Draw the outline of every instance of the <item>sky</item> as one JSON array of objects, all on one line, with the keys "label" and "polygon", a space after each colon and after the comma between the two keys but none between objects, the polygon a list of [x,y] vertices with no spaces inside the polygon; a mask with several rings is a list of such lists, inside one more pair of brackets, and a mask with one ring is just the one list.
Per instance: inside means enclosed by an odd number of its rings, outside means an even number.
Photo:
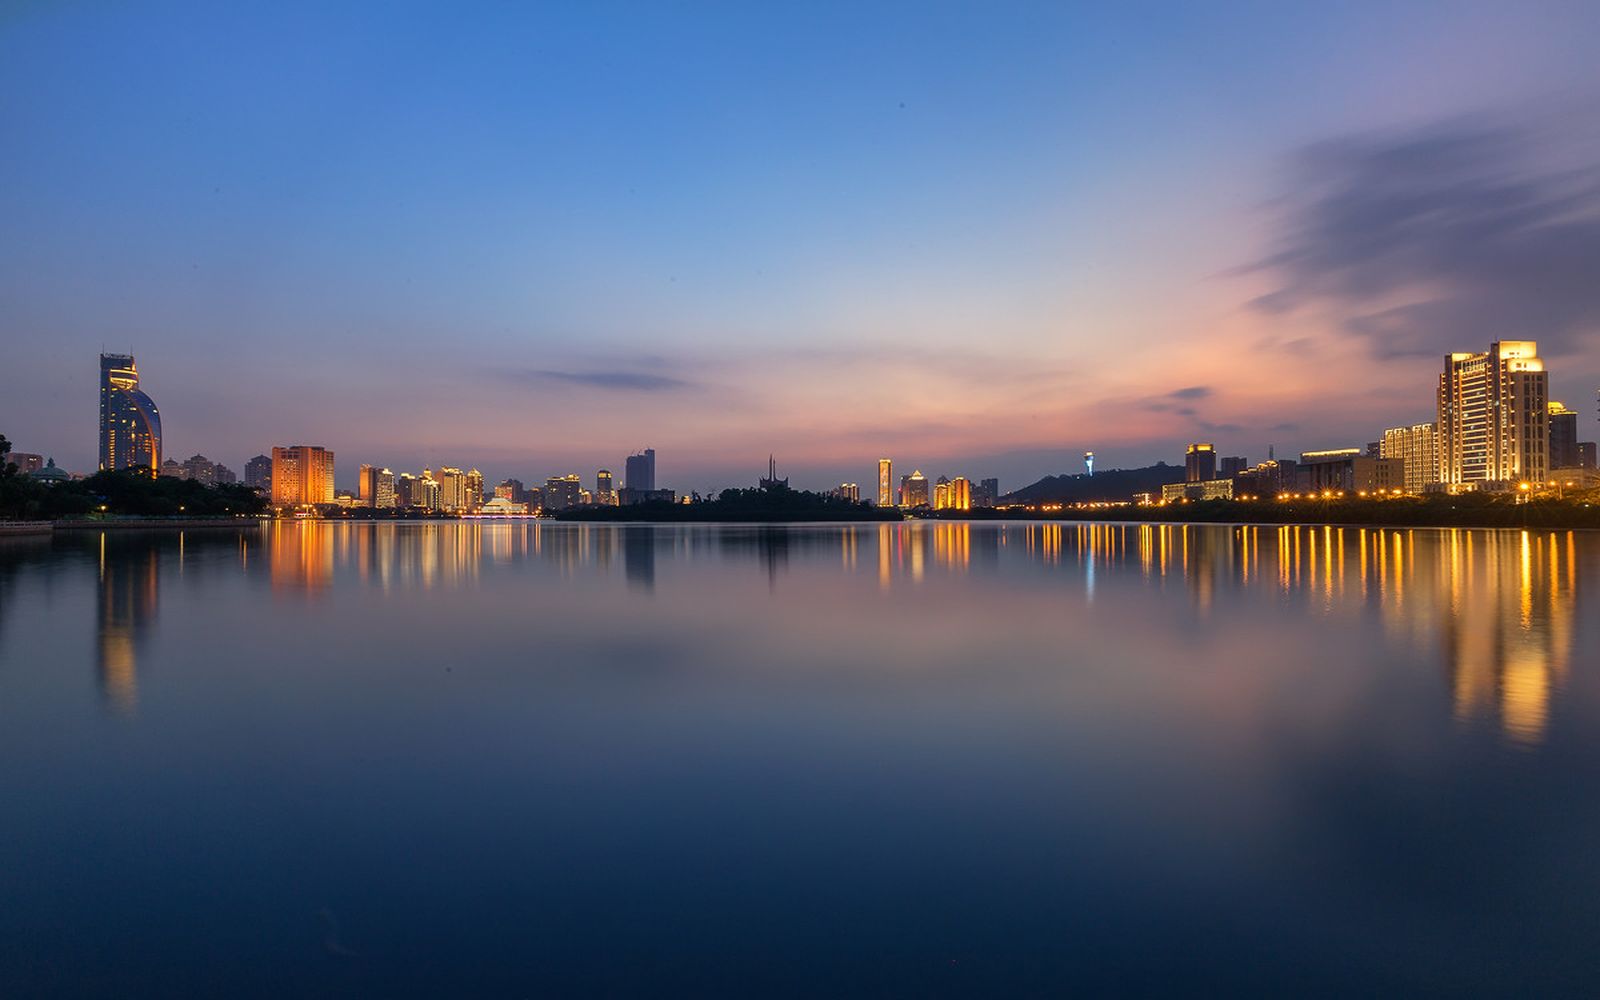
[{"label": "sky", "polygon": [[1081,467],[1087,449],[1102,469],[1179,461],[1189,440],[1252,459],[1374,441],[1385,427],[1430,420],[1442,354],[1535,338],[1552,372],[1552,395],[1583,413],[1581,438],[1592,439],[1600,362],[1600,86],[1592,67],[1600,4],[1437,4],[448,3],[0,3],[0,434],[75,471],[95,466],[98,351],[131,351],[162,414],[169,458],[200,453],[234,468],[274,445],[321,444],[336,451],[339,485],[353,487],[357,465],[479,467],[491,481],[621,469],[627,453],[654,446],[660,485],[689,491],[753,484],[771,453],[798,488],[875,482],[878,457],[937,476],[999,477],[1004,491]]}]

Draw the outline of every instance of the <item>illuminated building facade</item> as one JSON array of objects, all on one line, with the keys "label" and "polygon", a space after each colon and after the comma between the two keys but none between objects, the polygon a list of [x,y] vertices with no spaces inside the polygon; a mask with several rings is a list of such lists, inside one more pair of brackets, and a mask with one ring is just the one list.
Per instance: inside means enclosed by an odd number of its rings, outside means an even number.
[{"label": "illuminated building facade", "polygon": [[217,481],[216,473],[217,465],[198,453],[182,463],[183,478],[197,481],[209,485],[214,485]]},{"label": "illuminated building facade", "polygon": [[934,485],[933,490],[933,509],[938,510],[946,509],[949,504],[949,481],[947,477],[941,475]]},{"label": "illuminated building facade", "polygon": [[279,506],[295,506],[334,503],[334,452],[318,446],[297,445],[288,447],[274,447],[272,453],[272,502]]},{"label": "illuminated building facade", "polygon": [[653,492],[656,488],[656,455],[653,448],[647,448],[641,452],[627,457],[625,463],[625,485],[634,491]]},{"label": "illuminated building facade", "polygon": [[1214,445],[1207,443],[1193,443],[1188,446],[1186,454],[1186,481],[1192,483],[1211,481],[1217,479],[1217,458]]},{"label": "illuminated building facade", "polygon": [[833,492],[836,497],[854,503],[860,503],[860,489],[858,484],[854,483],[841,483]]},{"label": "illuminated building facade", "polygon": [[1361,449],[1342,449],[1329,451],[1302,453],[1298,471],[1299,484],[1302,488],[1315,492],[1330,490],[1362,492],[1382,491],[1386,492],[1405,488],[1406,464],[1401,458],[1371,458]]},{"label": "illuminated building facade", "polygon": [[396,507],[396,479],[391,470],[364,464],[359,469],[357,494],[362,506],[380,509],[392,509]]},{"label": "illuminated building facade", "polygon": [[1549,466],[1548,375],[1532,341],[1500,341],[1484,353],[1455,353],[1448,356],[1439,383],[1437,402],[1440,481],[1448,488],[1474,488],[1482,485],[1545,480]]},{"label": "illuminated building facade", "polygon": [[902,477],[900,488],[900,505],[910,508],[929,505],[931,500],[928,480],[919,470],[915,470],[912,474]]},{"label": "illuminated building facade", "polygon": [[878,462],[878,479],[877,506],[886,507],[894,506],[894,494],[892,474],[892,461],[888,458],[881,458]]},{"label": "illuminated building facade", "polygon": [[151,398],[139,389],[139,375],[132,355],[100,354],[99,466],[100,470],[139,469],[154,477],[162,465],[162,431],[159,413]]},{"label": "illuminated building facade", "polygon": [[959,476],[954,479],[947,479],[941,476],[935,485],[934,509],[969,510],[973,507],[973,486],[969,479]]},{"label": "illuminated building facade", "polygon": [[617,496],[612,473],[606,469],[599,469],[596,474],[596,489],[594,493],[595,502],[600,505],[611,506],[617,505]]},{"label": "illuminated building facade", "polygon": [[1422,494],[1431,485],[1439,483],[1439,457],[1437,427],[1432,422],[1385,430],[1378,452],[1381,458],[1404,461],[1404,491],[1410,494]]},{"label": "illuminated building facade", "polygon": [[484,497],[482,474],[476,469],[466,471],[453,467],[444,467],[437,478],[439,486],[439,498],[438,509],[449,512],[468,513],[475,511],[482,505]]}]

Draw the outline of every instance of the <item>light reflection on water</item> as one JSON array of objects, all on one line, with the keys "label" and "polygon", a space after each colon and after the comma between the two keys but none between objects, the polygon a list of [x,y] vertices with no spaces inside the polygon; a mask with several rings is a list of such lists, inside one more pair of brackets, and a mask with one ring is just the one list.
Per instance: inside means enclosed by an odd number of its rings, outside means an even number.
[{"label": "light reflection on water", "polygon": [[[963,522],[816,526],[674,526],[496,522],[365,525],[284,521],[235,531],[79,534],[0,544],[0,786],[6,800],[45,803],[0,822],[0,937],[32,943],[0,953],[25,986],[74,988],[73,961],[124,995],[159,995],[209,982],[172,936],[197,935],[256,977],[236,992],[430,994],[442,988],[742,992],[784,967],[791,993],[833,992],[847,982],[915,992],[1204,987],[1335,992],[1359,984],[1496,992],[1529,981],[1556,993],[1597,970],[1572,942],[1599,919],[1600,871],[1582,846],[1600,834],[1600,814],[1571,798],[1600,755],[1584,586],[1600,572],[1600,538],[1571,532]],[[419,934],[419,908],[456,906],[503,949],[513,928],[540,928],[551,944],[523,962],[458,933],[428,962],[399,952],[328,970],[298,935],[342,890],[338,927],[399,947]],[[211,876],[250,885],[271,904],[197,902],[178,889],[211,854]],[[1217,903],[1189,915],[1218,929],[1199,935],[1143,908],[1177,885]],[[97,894],[110,921],[153,912],[138,959],[103,944],[110,928],[82,909]],[[841,920],[848,931],[814,977],[791,964]],[[653,883],[672,933],[634,911],[640,879]],[[1130,934],[1171,953],[1172,969],[1109,943]],[[464,897],[395,866],[421,863],[477,894]],[[734,964],[726,979],[674,961],[712,953]],[[377,862],[372,852],[396,837],[423,853]],[[59,947],[37,938],[44,915],[69,927]],[[71,864],[74,854],[121,859],[116,873]],[[1518,851],[1522,896],[1504,886],[1507,851]],[[1528,936],[1514,947],[1473,936],[1503,926]],[[314,861],[278,855],[276,844],[298,839]],[[135,855],[114,847],[126,827],[141,835]],[[1540,935],[1521,925],[1531,907],[1548,915]],[[1281,907],[1294,907],[1305,937],[1283,927]],[[1450,947],[1435,936],[1450,921],[1465,921]],[[632,860],[590,856],[599,841]],[[93,617],[92,651],[74,644]],[[555,819],[533,805],[565,802]]]}]

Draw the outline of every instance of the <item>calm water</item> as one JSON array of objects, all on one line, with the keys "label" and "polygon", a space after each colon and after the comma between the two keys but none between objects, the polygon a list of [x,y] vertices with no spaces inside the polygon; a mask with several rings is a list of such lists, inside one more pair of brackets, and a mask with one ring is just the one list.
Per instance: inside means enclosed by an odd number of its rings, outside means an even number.
[{"label": "calm water", "polygon": [[92,535],[0,543],[0,993],[109,996],[1048,995],[1113,992],[1593,994],[1600,962],[1600,536],[1571,533],[1008,525],[735,528],[502,524],[367,526],[288,524],[237,532]]}]

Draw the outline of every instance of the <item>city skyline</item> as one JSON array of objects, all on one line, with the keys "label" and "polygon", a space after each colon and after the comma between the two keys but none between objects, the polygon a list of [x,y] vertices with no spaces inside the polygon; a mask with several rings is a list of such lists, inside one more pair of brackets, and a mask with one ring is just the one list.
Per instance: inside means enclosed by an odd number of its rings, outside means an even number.
[{"label": "city skyline", "polygon": [[[777,21],[770,11],[723,12],[711,33],[645,7],[625,22],[584,12],[497,11],[468,19],[397,12],[379,33],[336,11],[242,12],[181,5],[137,14],[42,7],[12,17],[0,39],[0,106],[16,138],[0,191],[15,237],[0,249],[0,284],[12,357],[0,420],[21,446],[75,470],[94,467],[80,357],[103,347],[139,355],[169,426],[167,452],[239,463],[274,441],[324,440],[343,456],[396,469],[469,462],[491,478],[617,464],[647,436],[682,482],[737,486],[769,451],[811,487],[866,480],[877,457],[1020,483],[1074,470],[1089,449],[1102,469],[1148,465],[1202,439],[1243,455],[1322,448],[1430,417],[1411,391],[1455,345],[1536,339],[1553,373],[1550,397],[1575,403],[1591,438],[1600,302],[1588,276],[1596,245],[1593,194],[1573,183],[1597,162],[1589,50],[1600,10],[1455,5],[1446,31],[1427,11],[1376,5],[1232,15],[1034,9],[999,18],[974,9],[916,16],[822,7]],[[308,73],[283,82],[274,54],[289,49]],[[875,40],[889,32],[908,42],[886,53]]]}]

